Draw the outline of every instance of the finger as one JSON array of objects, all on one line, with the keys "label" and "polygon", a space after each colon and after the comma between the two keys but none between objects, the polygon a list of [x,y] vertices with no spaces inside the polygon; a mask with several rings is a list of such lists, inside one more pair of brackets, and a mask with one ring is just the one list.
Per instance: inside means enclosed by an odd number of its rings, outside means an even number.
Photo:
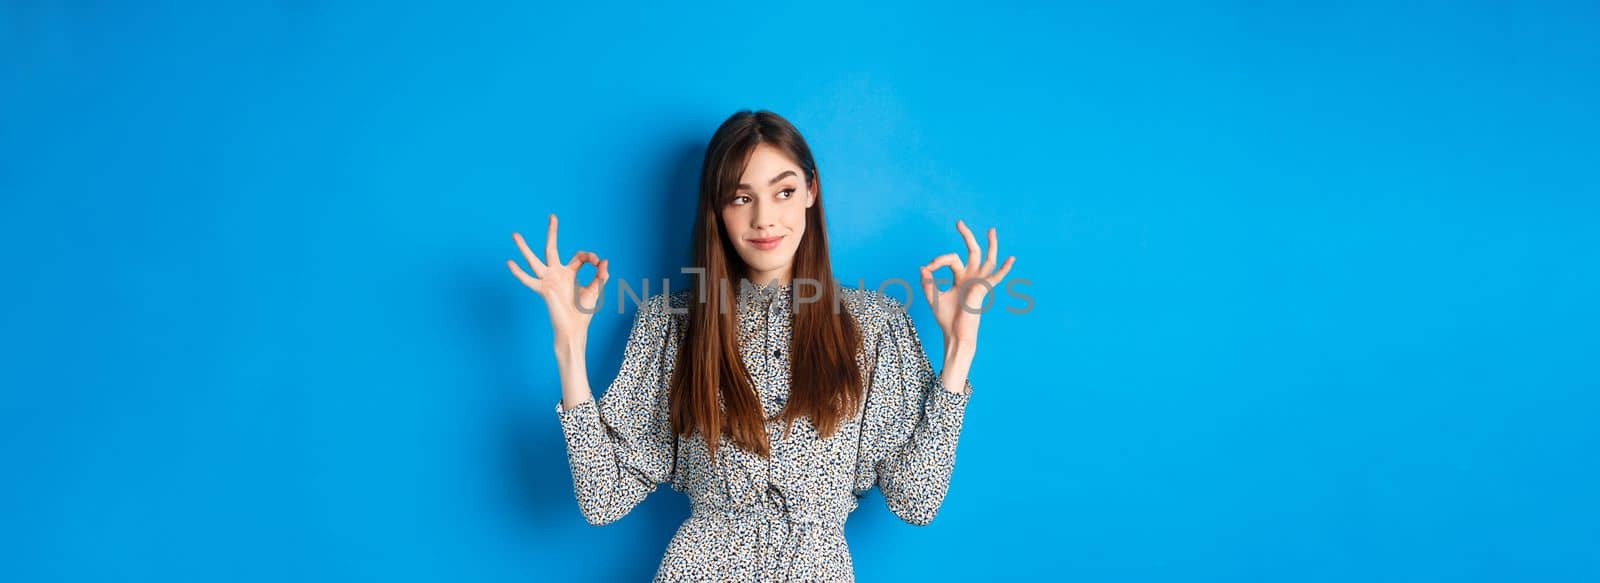
[{"label": "finger", "polygon": [[974,237],[963,221],[958,219],[957,226],[965,241],[968,251],[968,259],[966,265],[968,269],[973,268],[978,266],[981,253],[978,245]]},{"label": "finger", "polygon": [[586,260],[588,255],[594,255],[587,251],[580,250],[574,253],[573,257],[567,262],[567,267],[575,273],[583,263],[594,263]]},{"label": "finger", "polygon": [[959,282],[962,278],[965,269],[959,257],[956,253],[949,253],[937,257],[924,266],[924,270],[931,277],[941,267],[949,267],[955,275],[952,282]]},{"label": "finger", "polygon": [[523,271],[514,260],[507,260],[507,265],[514,275],[526,286],[536,292],[542,293],[541,282]]},{"label": "finger", "polygon": [[573,271],[575,275],[582,265],[587,264],[594,265],[598,268],[600,260],[597,254],[589,251],[577,251],[573,256],[571,260],[567,263],[567,267]]},{"label": "finger", "polygon": [[579,251],[574,256],[572,260],[568,265],[573,271],[576,279],[576,272],[580,269],[583,264],[595,265],[598,270],[600,259],[597,254],[587,251]]},{"label": "finger", "polygon": [[998,287],[999,283],[1009,271],[1013,264],[1015,257],[1010,255],[1001,266],[998,272],[986,278],[992,286]]},{"label": "finger", "polygon": [[591,291],[598,291],[603,289],[609,278],[608,269],[608,260],[600,260],[596,263],[597,275],[585,288]]},{"label": "finger", "polygon": [[559,262],[560,255],[557,248],[557,220],[556,215],[552,213],[549,217],[546,250],[546,257],[552,262]]},{"label": "finger", "polygon": [[934,299],[937,294],[937,289],[930,269],[927,265],[919,267],[921,287],[926,299],[931,306],[934,302]]},{"label": "finger", "polygon": [[995,265],[997,250],[997,240],[996,229],[992,227],[988,229],[988,246],[985,260],[979,271],[980,274],[988,274],[994,269]]},{"label": "finger", "polygon": [[547,268],[545,264],[539,260],[527,245],[520,233],[514,233],[513,238],[522,253],[529,263],[530,267],[535,274],[542,276]]}]

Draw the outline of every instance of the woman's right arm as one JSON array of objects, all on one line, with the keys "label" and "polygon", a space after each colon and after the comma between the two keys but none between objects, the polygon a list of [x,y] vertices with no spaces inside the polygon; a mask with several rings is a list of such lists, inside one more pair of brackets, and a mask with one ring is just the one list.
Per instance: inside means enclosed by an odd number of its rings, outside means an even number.
[{"label": "woman's right arm", "polygon": [[568,403],[574,392],[564,391],[563,401],[556,405],[556,414],[563,429],[576,498],[586,520],[595,526],[609,524],[626,515],[660,484],[670,480],[674,440],[671,432],[667,397],[668,343],[673,334],[671,318],[665,309],[666,295],[661,293],[640,306],[625,348],[623,361],[617,375],[598,401],[580,397],[588,386],[584,378],[569,378],[568,370],[581,370],[581,364],[563,371],[563,385],[581,385],[578,403]]},{"label": "woman's right arm", "polygon": [[587,374],[585,358],[586,352],[586,338],[558,340],[554,346],[561,383],[562,397],[561,410],[570,410],[579,404],[593,399]]},{"label": "woman's right arm", "polygon": [[[587,331],[608,275],[607,263],[591,252],[579,251],[565,266],[559,263],[556,216],[551,214],[546,252],[549,264],[539,260],[519,234],[512,235],[534,274],[525,273],[513,260],[507,263],[514,276],[543,297],[550,313],[563,397],[555,409],[563,429],[575,492],[582,513],[590,524],[603,525],[621,518],[659,484],[669,479],[672,438],[668,421],[664,374],[671,319],[665,308],[666,294],[658,295],[639,308],[618,375],[597,404],[591,393],[585,362]],[[585,262],[597,266],[595,280],[580,289],[576,284],[576,272]]]}]

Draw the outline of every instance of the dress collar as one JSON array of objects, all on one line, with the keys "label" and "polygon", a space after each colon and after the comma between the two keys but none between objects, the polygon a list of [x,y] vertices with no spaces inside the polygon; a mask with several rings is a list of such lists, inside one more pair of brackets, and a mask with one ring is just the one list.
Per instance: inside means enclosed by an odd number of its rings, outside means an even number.
[{"label": "dress collar", "polygon": [[743,279],[740,283],[741,290],[738,296],[738,302],[741,306],[751,304],[770,309],[776,305],[786,305],[792,297],[792,282],[780,284],[760,284]]}]

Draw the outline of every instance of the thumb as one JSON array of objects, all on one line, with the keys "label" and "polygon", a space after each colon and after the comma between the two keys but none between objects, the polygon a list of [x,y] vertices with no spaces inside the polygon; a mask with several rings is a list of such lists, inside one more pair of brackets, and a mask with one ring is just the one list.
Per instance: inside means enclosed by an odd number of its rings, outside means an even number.
[{"label": "thumb", "polygon": [[586,290],[597,292],[603,289],[609,279],[608,266],[608,259],[601,259],[597,265],[595,279],[585,286]]},{"label": "thumb", "polygon": [[930,305],[934,304],[936,293],[936,286],[933,280],[931,271],[929,267],[924,264],[919,270],[921,286],[927,300]]}]

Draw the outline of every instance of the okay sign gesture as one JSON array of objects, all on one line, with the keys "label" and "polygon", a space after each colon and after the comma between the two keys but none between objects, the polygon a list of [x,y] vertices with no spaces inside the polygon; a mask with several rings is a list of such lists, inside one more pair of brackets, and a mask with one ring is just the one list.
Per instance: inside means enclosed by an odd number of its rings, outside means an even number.
[{"label": "okay sign gesture", "polygon": [[[602,260],[593,252],[579,251],[564,265],[560,263],[557,247],[557,218],[552,213],[549,217],[547,241],[545,249],[548,265],[533,253],[519,233],[513,233],[513,238],[533,272],[532,276],[522,270],[515,261],[508,260],[507,264],[512,273],[526,286],[542,296],[548,308],[558,347],[564,342],[582,345],[608,276],[608,260]],[[596,278],[579,289],[576,280],[577,272],[585,262],[597,268]]]},{"label": "okay sign gesture", "polygon": [[[958,220],[956,225],[965,242],[969,254],[964,264],[956,252],[939,256],[919,269],[924,293],[947,342],[954,340],[975,343],[981,314],[987,294],[1001,282],[1014,262],[1014,256],[1008,256],[997,272],[995,264],[997,253],[996,231],[992,227],[987,231],[988,245],[986,257],[980,266],[980,247],[964,221]],[[949,267],[954,275],[953,286],[947,290],[938,290],[932,274],[942,267]]]}]

